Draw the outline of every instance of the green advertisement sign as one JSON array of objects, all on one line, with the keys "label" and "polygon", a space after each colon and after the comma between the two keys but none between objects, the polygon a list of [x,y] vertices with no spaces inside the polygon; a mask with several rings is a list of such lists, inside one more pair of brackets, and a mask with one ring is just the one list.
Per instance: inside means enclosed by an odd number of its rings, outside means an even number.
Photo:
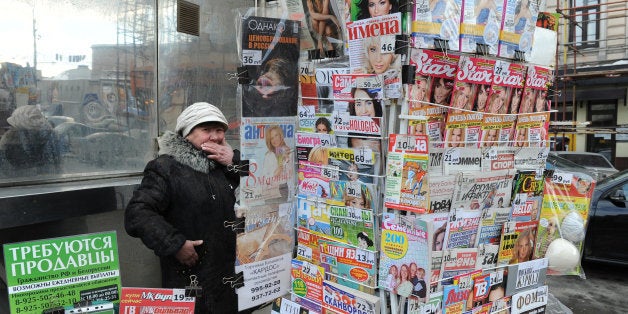
[{"label": "green advertisement sign", "polygon": [[108,308],[119,303],[119,295],[121,287],[116,231],[97,233],[8,244],[3,246],[7,278],[8,291],[11,314],[40,313],[47,309],[62,307],[71,308],[74,303],[88,300],[98,304],[102,308]]}]

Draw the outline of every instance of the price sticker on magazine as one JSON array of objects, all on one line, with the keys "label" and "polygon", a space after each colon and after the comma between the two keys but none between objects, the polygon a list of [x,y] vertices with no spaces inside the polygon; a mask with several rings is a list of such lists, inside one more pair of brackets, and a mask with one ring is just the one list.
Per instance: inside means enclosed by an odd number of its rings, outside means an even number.
[{"label": "price sticker on magazine", "polygon": [[568,185],[572,184],[573,178],[573,174],[567,173],[565,173],[555,172],[552,177],[552,182],[557,184],[561,184]]},{"label": "price sticker on magazine", "polygon": [[330,180],[338,180],[339,178],[339,171],[337,167],[338,166],[327,166],[324,168],[322,168],[321,173],[323,177],[324,178]]},{"label": "price sticker on magazine", "polygon": [[389,53],[394,53],[395,51],[396,41],[396,37],[393,35],[387,35],[383,36],[380,36],[380,42],[381,48],[380,53],[384,54]]},{"label": "price sticker on magazine", "polygon": [[356,255],[355,257],[356,261],[367,264],[374,265],[375,261],[374,253],[370,251],[358,248],[356,250]]},{"label": "price sticker on magazine", "polygon": [[295,314],[304,313],[302,312],[301,311],[301,307],[298,303],[291,301],[287,299],[282,299],[281,302],[280,311],[279,309],[279,314]]},{"label": "price sticker on magazine", "polygon": [[[383,82],[381,76],[377,75],[372,75],[370,76],[357,77],[356,80],[356,88],[364,88],[368,89],[377,88],[381,88]],[[374,98],[378,99],[381,99],[381,92],[378,92],[378,95]]]},{"label": "price sticker on magazine", "polygon": [[312,260],[313,257],[312,250],[311,248],[301,244],[298,244],[297,249],[297,256],[308,260]]},{"label": "price sticker on magazine", "polygon": [[357,197],[361,197],[361,184],[357,182],[347,182],[346,189],[345,187],[345,192],[347,196]]},{"label": "price sticker on magazine", "polygon": [[510,75],[509,71],[510,65],[510,63],[506,61],[500,60],[496,60],[496,62],[494,68],[494,74],[495,76],[499,76],[502,80],[503,81],[509,77]]},{"label": "price sticker on magazine", "polygon": [[299,105],[298,108],[298,115],[300,119],[310,118],[314,118],[315,116],[315,108],[314,106],[306,105]]},{"label": "price sticker on magazine", "polygon": [[354,160],[356,164],[364,164],[371,165],[374,163],[373,159],[373,155],[374,155],[371,149],[367,148],[361,148],[357,150],[356,150],[354,154]]},{"label": "price sticker on magazine", "polygon": [[443,161],[448,164],[453,165],[458,164],[460,161],[460,150],[457,148],[451,148],[447,150],[446,151],[443,156]]},{"label": "price sticker on magazine", "polygon": [[490,160],[497,160],[498,156],[497,148],[496,150],[494,147],[491,147],[486,150],[484,155],[485,159]]},{"label": "price sticker on magazine", "polygon": [[303,264],[302,272],[306,274],[311,277],[316,277],[318,273],[318,270],[316,265],[312,265],[312,264],[306,261],[304,261]]},{"label": "price sticker on magazine", "polygon": [[185,289],[172,289],[172,301],[175,302],[189,302],[193,300],[195,299],[192,297],[186,297]]},{"label": "price sticker on magazine", "polygon": [[348,130],[350,122],[350,116],[349,112],[334,111],[332,115],[333,123],[334,130]]},{"label": "price sticker on magazine", "polygon": [[242,61],[243,65],[261,65],[262,57],[262,51],[258,50],[243,50],[242,53]]},{"label": "price sticker on magazine", "polygon": [[416,141],[413,136],[405,136],[397,135],[396,137],[395,150],[404,151],[415,151],[416,147],[415,145]]},{"label": "price sticker on magazine", "polygon": [[315,74],[314,70],[314,66],[313,62],[309,61],[305,62],[300,62],[299,73],[301,75],[313,75]]}]

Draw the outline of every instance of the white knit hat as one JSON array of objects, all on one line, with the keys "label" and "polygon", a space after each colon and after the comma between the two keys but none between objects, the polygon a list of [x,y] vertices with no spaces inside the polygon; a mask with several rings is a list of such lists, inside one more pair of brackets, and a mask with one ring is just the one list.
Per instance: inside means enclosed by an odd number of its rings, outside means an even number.
[{"label": "white knit hat", "polygon": [[223,113],[216,107],[206,102],[199,102],[191,105],[181,112],[177,119],[177,123],[174,131],[184,137],[186,137],[194,127],[202,123],[209,122],[218,122],[224,125],[225,129],[228,129],[228,123]]}]

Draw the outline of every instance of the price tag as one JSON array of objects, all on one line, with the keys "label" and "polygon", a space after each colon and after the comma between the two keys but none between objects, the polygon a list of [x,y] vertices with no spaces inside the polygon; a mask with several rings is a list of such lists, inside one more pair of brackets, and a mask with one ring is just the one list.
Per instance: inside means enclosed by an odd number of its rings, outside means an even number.
[{"label": "price tag", "polygon": [[371,149],[367,148],[361,148],[357,150],[354,150],[354,160],[356,164],[364,164],[371,165],[374,163],[373,159],[373,155],[374,155]]},{"label": "price tag", "polygon": [[375,260],[373,252],[361,249],[357,248],[359,249],[356,249],[356,255],[355,257],[358,262],[369,264],[374,264]]},{"label": "price tag", "polygon": [[349,126],[350,120],[350,116],[349,112],[334,111],[332,115],[334,129],[338,128],[347,129]]},{"label": "price tag", "polygon": [[541,148],[538,153],[537,157],[537,161],[541,162],[545,162],[549,154],[549,148]]},{"label": "price tag", "polygon": [[314,118],[315,116],[315,108],[314,106],[306,105],[299,105],[298,108],[298,116],[300,119],[309,118]]},{"label": "price tag", "polygon": [[484,155],[485,159],[490,160],[497,160],[498,155],[497,151],[498,150],[493,147],[491,147],[487,149]]},{"label": "price tag", "polygon": [[443,157],[443,161],[448,164],[452,165],[457,164],[460,162],[460,150],[457,148],[450,148],[444,153]]},{"label": "price tag", "polygon": [[508,78],[510,74],[509,71],[510,63],[506,61],[501,60],[497,60],[494,67],[494,75],[502,78],[502,80]]},{"label": "price tag", "polygon": [[556,172],[553,174],[552,181],[553,183],[569,185],[572,184],[573,180],[573,174],[569,173],[564,173]]},{"label": "price tag", "polygon": [[463,276],[459,278],[458,285],[460,290],[467,290],[472,288],[472,282],[471,277],[467,275],[468,276]]},{"label": "price tag", "polygon": [[189,302],[194,298],[190,297],[186,297],[185,289],[172,289],[172,298],[173,302]]},{"label": "price tag", "polygon": [[307,62],[301,62],[300,64],[299,71],[300,75],[314,75],[314,67],[313,62],[309,61]]},{"label": "price tag", "polygon": [[361,220],[362,218],[362,209],[357,208],[353,207],[347,207],[347,217],[352,219]]},{"label": "price tag", "polygon": [[318,269],[316,265],[312,265],[311,263],[304,261],[303,260],[303,265],[302,272],[306,274],[311,277],[316,277],[318,273]]},{"label": "price tag", "polygon": [[415,151],[415,146],[416,140],[414,137],[410,136],[405,136],[397,135],[396,140],[395,146],[395,150],[404,151]]},{"label": "price tag", "polygon": [[324,168],[322,168],[321,173],[324,178],[330,180],[338,180],[339,178],[339,171],[337,167],[338,166],[328,166]]},{"label": "price tag", "polygon": [[[365,76],[357,77],[355,82],[356,86],[356,88],[381,88],[382,86],[382,81],[381,76],[377,75],[373,75],[371,76]],[[378,95],[374,98],[380,99],[383,97],[382,96],[379,92]]]},{"label": "price tag", "polygon": [[357,182],[347,182],[345,190],[347,196],[360,197],[361,197],[361,184]]},{"label": "price tag", "polygon": [[380,36],[380,46],[381,48],[380,53],[384,54],[387,53],[393,53],[395,52],[396,40],[395,36],[387,35],[385,36]]},{"label": "price tag", "polygon": [[308,260],[312,260],[313,257],[312,250],[310,247],[300,244],[298,244],[297,249],[297,256],[301,257]]},{"label": "price tag", "polygon": [[262,57],[262,51],[258,50],[243,50],[242,53],[242,61],[243,65],[261,65]]}]

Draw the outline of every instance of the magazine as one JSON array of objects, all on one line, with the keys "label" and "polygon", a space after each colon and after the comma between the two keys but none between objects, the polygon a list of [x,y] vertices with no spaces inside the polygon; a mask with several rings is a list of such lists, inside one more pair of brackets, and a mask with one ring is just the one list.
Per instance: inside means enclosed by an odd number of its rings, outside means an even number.
[{"label": "magazine", "polygon": [[356,180],[358,174],[355,172],[347,175],[352,178],[352,181],[333,180],[329,182],[331,192],[331,196],[327,199],[327,203],[333,205],[346,206],[364,209],[374,210],[379,202],[376,185],[364,183]]},{"label": "magazine", "polygon": [[295,117],[282,117],[280,118],[246,118],[242,120],[240,140],[241,146],[241,160],[249,160],[249,176],[241,177],[240,184],[240,204],[249,206],[272,203],[282,203],[288,200],[294,193],[296,186],[294,163],[295,131]]},{"label": "magazine", "polygon": [[534,289],[530,289],[519,292],[513,295],[512,298],[514,300],[525,300],[525,302],[514,302],[511,309],[510,314],[521,314],[544,313],[546,312],[546,307],[548,303],[549,294],[547,285],[543,285],[538,287]]},{"label": "magazine", "polygon": [[303,95],[304,99],[313,97],[317,100],[317,104],[315,108],[316,113],[333,113],[334,107],[333,83],[332,78],[334,74],[347,74],[350,72],[350,68],[339,65],[335,66],[328,64],[317,64],[316,68],[312,71],[314,72],[312,82],[311,84],[315,84],[316,96],[308,95]]},{"label": "magazine", "polygon": [[519,113],[546,112],[550,110],[547,98],[547,91],[553,80],[553,74],[552,70],[546,67],[532,65],[527,68],[527,73],[519,111]]},{"label": "magazine", "polygon": [[473,110],[480,112],[484,112],[490,87],[493,82],[493,78],[495,65],[495,60],[475,57],[471,57],[464,55],[460,57],[458,69],[455,80],[453,93],[450,102],[450,114],[461,114]]},{"label": "magazine", "polygon": [[340,242],[345,243],[365,249],[375,250],[374,242],[375,232],[375,227],[374,214],[372,210],[363,209],[347,206],[341,206],[329,205],[331,236]]},{"label": "magazine", "polygon": [[302,0],[303,4],[303,11],[305,14],[305,21],[311,37],[315,45],[314,49],[320,51],[320,56],[325,56],[325,51],[335,50],[339,56],[344,55],[344,49],[343,44],[345,40],[343,31],[341,26],[343,22],[343,12],[339,12],[337,7],[331,4],[334,0]]},{"label": "magazine", "polygon": [[[441,276],[442,280],[440,283],[442,287],[453,284],[455,276],[471,272],[475,270],[479,269],[479,256],[477,248],[455,248],[451,249],[446,249],[443,251],[443,255],[441,271]],[[444,292],[444,296],[448,293]]]},{"label": "magazine", "polygon": [[297,108],[298,88],[298,72],[300,21],[253,16],[242,19],[242,47],[241,56],[243,65],[247,67],[249,82],[242,86],[242,117],[266,117],[295,116]]},{"label": "magazine", "polygon": [[543,198],[543,192],[546,176],[551,173],[548,171],[544,171],[541,175],[536,171],[519,170],[517,173],[513,181],[512,208],[509,220],[523,221],[538,220],[539,214],[541,209]]},{"label": "magazine", "polygon": [[498,254],[497,266],[502,266],[510,264],[514,264],[524,262],[533,259],[534,241],[537,231],[538,221],[509,221],[504,224],[501,234],[499,253]]},{"label": "magazine", "polygon": [[[504,147],[510,145],[511,142],[514,136],[516,120],[517,120],[517,115],[498,115],[486,113],[482,117],[481,132],[481,138],[480,147]],[[499,162],[493,170],[508,169],[500,166]],[[514,156],[512,156],[513,166],[514,168]]]},{"label": "magazine", "polygon": [[332,86],[334,98],[334,111],[332,117],[333,130],[345,134],[349,132],[365,135],[382,135],[382,120],[384,106],[383,102],[382,85],[382,77],[374,74],[334,74],[332,77]]},{"label": "magazine", "polygon": [[530,261],[522,262],[508,266],[508,274],[506,282],[506,288],[505,295],[510,296],[523,291],[536,288],[545,284],[548,265],[548,258],[542,258]]},{"label": "magazine", "polygon": [[330,218],[329,210],[330,205],[326,204],[325,199],[321,199],[314,197],[307,197],[304,195],[299,195],[297,198],[297,226],[305,229],[317,235],[329,237],[331,235]]},{"label": "magazine", "polygon": [[473,0],[469,1],[464,1],[463,14],[462,13],[460,40],[460,52],[475,53],[497,55],[500,26],[503,10],[503,1],[491,0]]},{"label": "magazine", "polygon": [[493,81],[485,109],[485,113],[498,114],[504,114],[506,113],[515,114],[519,112],[519,103],[524,85],[527,68],[524,64],[513,63],[503,60],[496,60],[494,70]]},{"label": "magazine", "polygon": [[529,146],[534,147],[545,147],[549,145],[549,136],[548,132],[550,113],[548,112],[542,113],[520,114],[518,117],[515,129],[515,136],[514,145],[517,147],[525,147]]},{"label": "magazine", "polygon": [[[333,313],[348,314],[358,313],[358,310],[365,314],[375,314],[380,313],[381,307],[380,298],[377,296],[346,287],[332,282],[324,281],[324,287],[323,304],[324,310],[331,310]],[[327,311],[326,313],[331,313]]]},{"label": "magazine", "polygon": [[462,173],[458,178],[454,191],[452,208],[456,210],[464,209],[469,210],[473,210],[481,212],[483,209],[495,206],[504,206],[499,204],[507,204],[511,197],[512,188],[512,184],[514,173],[508,170],[503,170],[484,173]]},{"label": "magazine", "polygon": [[297,227],[297,241],[296,258],[300,260],[306,261],[310,263],[317,264],[321,261],[320,260],[319,236],[307,229],[302,227]]},{"label": "magazine", "polygon": [[326,274],[330,275],[328,280],[335,282],[343,286],[367,292],[374,292],[377,283],[376,280],[377,272],[375,256],[375,252],[361,248],[334,241],[320,239],[319,244],[321,255],[320,265],[325,269]]},{"label": "magazine", "polygon": [[336,167],[341,170],[339,178],[344,181],[351,181],[347,175],[357,172],[359,174],[357,180],[364,183],[374,183],[375,179],[375,176],[379,175],[379,160],[371,149],[367,148],[330,148],[328,154],[329,158],[328,165]]},{"label": "magazine", "polygon": [[476,246],[477,247],[484,244],[499,244],[503,224],[508,221],[511,210],[508,201],[507,203],[483,209],[482,211]]},{"label": "magazine", "polygon": [[495,171],[505,170],[514,171],[515,167],[515,155],[516,149],[512,147],[489,146],[482,148],[482,172],[486,172]]},{"label": "magazine", "polygon": [[325,273],[323,268],[315,264],[310,263],[310,262],[293,259],[292,262],[291,276],[292,286],[292,293],[302,298],[305,298],[321,305],[323,296],[323,282]]},{"label": "magazine", "polygon": [[456,176],[433,175],[430,173],[428,182],[430,202],[429,213],[440,213],[442,212],[449,213],[451,209],[453,194],[456,181]]},{"label": "magazine", "polygon": [[445,237],[446,239],[446,249],[461,248],[470,248],[475,246],[478,229],[480,222],[480,216],[481,212],[476,210],[454,210],[450,215]]},{"label": "magazine", "polygon": [[[460,22],[462,11],[462,0],[438,0],[434,1],[421,0],[414,2],[414,10],[412,18],[412,26],[411,31],[413,46],[419,48],[436,49],[440,49],[444,48],[455,51],[459,51],[459,36]],[[439,44],[439,40],[445,43],[446,44]]]},{"label": "magazine", "polygon": [[426,135],[413,135],[391,134],[389,140],[389,144],[387,160],[386,173],[385,206],[392,208],[420,213],[424,213],[428,211],[429,202],[428,189],[428,156],[427,152],[428,146],[428,140]]},{"label": "magazine", "polygon": [[511,59],[515,58],[517,52],[525,53],[526,60],[528,59],[533,43],[533,37],[539,10],[539,2],[535,1],[513,0],[505,0],[504,5],[502,23],[499,45],[498,56],[504,58]]},{"label": "magazine", "polygon": [[[430,280],[431,258],[431,224],[421,219],[414,219],[399,223],[395,220],[403,218],[391,213],[385,213],[382,219],[381,250],[379,265],[379,287],[383,288],[396,294],[407,297],[412,295],[425,303],[428,293]],[[405,282],[410,282],[412,289],[407,289]]]}]

